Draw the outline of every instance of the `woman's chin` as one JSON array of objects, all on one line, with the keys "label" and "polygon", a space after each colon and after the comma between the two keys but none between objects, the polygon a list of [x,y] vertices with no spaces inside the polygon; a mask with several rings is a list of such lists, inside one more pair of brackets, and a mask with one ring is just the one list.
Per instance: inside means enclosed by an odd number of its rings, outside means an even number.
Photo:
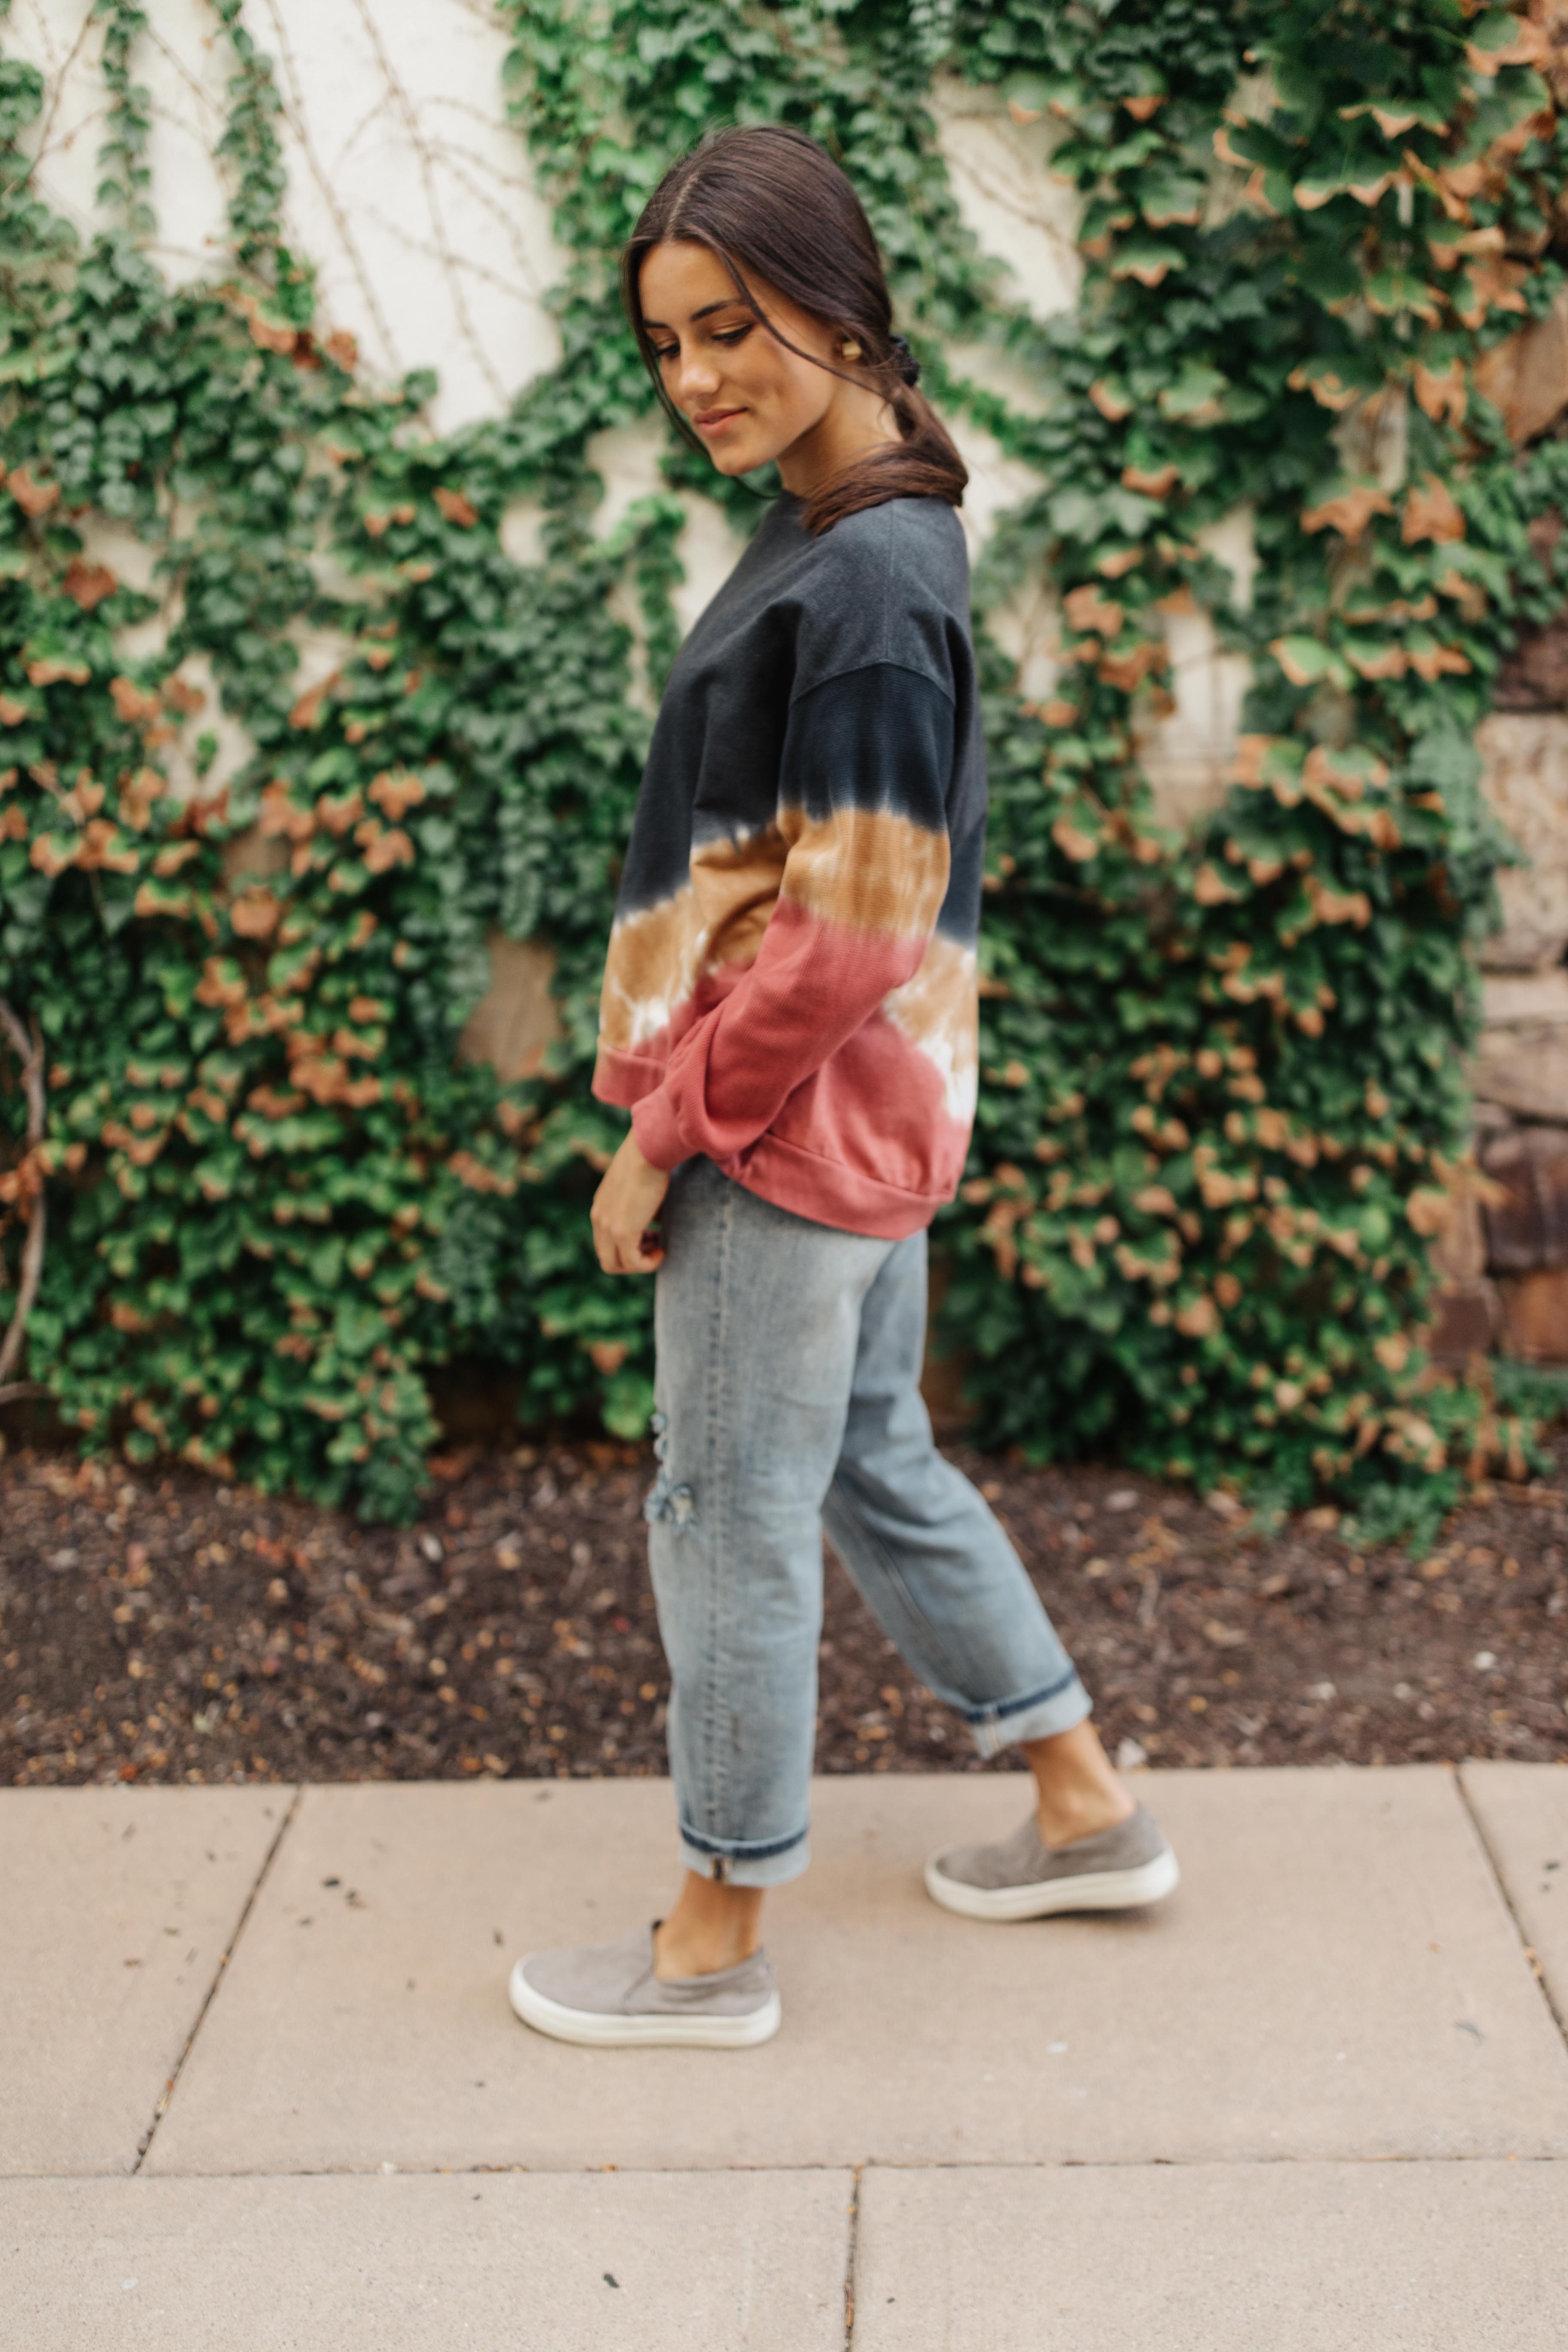
[{"label": "woman's chin", "polygon": [[726,477],[734,478],[752,472],[769,464],[778,453],[774,448],[749,437],[746,441],[729,446],[711,443],[707,450],[715,469]]}]

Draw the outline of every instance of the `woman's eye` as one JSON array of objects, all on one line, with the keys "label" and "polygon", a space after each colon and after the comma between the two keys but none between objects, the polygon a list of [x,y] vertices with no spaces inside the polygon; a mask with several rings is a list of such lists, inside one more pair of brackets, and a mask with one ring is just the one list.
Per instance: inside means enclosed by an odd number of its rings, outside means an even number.
[{"label": "woman's eye", "polygon": [[662,365],[677,354],[678,346],[659,346],[656,344],[651,346],[656,359]]},{"label": "woman's eye", "polygon": [[736,328],[716,333],[713,337],[714,341],[728,345],[737,344],[752,331],[751,321]]}]

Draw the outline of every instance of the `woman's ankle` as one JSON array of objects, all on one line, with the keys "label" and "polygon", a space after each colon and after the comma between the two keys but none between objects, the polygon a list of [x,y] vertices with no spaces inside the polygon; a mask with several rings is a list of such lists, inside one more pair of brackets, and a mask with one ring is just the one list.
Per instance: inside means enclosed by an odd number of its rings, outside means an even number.
[{"label": "woman's ankle", "polygon": [[743,1962],[759,1949],[762,1890],[710,1881],[689,1871],[680,1896],[670,1914],[655,1931],[655,1975],[663,1980],[716,1973]]},{"label": "woman's ankle", "polygon": [[1059,1847],[1114,1827],[1128,1818],[1135,1809],[1134,1801],[1119,1784],[1108,1790],[1098,1787],[1037,1790],[1037,1817],[1043,1843],[1051,1847]]},{"label": "woman's ankle", "polygon": [[1133,1801],[1115,1773],[1091,1725],[1087,1721],[1067,1733],[1027,1744],[1026,1750],[1037,1781],[1037,1816],[1042,1840],[1049,1846],[1062,1846],[1116,1826],[1136,1809]]}]

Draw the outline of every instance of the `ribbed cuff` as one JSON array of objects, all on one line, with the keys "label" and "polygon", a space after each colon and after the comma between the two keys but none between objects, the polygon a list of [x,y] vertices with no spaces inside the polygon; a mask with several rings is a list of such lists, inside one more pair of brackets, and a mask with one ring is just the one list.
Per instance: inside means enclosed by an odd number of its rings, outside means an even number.
[{"label": "ribbed cuff", "polygon": [[649,1164],[668,1173],[691,1155],[680,1136],[674,1111],[666,1089],[661,1087],[637,1102],[632,1112],[632,1128],[639,1149]]}]

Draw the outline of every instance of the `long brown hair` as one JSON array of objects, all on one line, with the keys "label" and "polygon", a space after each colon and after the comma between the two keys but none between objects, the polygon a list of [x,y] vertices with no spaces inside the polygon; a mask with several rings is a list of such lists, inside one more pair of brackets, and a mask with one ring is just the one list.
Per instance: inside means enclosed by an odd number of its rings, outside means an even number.
[{"label": "long brown hair", "polygon": [[644,208],[621,259],[624,304],[645,362],[666,410],[688,441],[702,446],[667,394],[642,313],[639,283],[643,259],[659,243],[679,240],[706,246],[725,265],[745,306],[791,351],[798,351],[765,312],[745,277],[750,270],[802,309],[859,344],[863,358],[854,371],[827,370],[877,389],[892,409],[901,438],[867,452],[820,486],[805,502],[805,527],[817,534],[849,514],[899,497],[936,497],[958,507],[967,480],[966,468],[935,411],[916,386],[920,368],[901,339],[892,335],[891,302],[875,236],[848,180],[820,145],[801,132],[782,126],[741,126],[712,132],[670,168]]}]

